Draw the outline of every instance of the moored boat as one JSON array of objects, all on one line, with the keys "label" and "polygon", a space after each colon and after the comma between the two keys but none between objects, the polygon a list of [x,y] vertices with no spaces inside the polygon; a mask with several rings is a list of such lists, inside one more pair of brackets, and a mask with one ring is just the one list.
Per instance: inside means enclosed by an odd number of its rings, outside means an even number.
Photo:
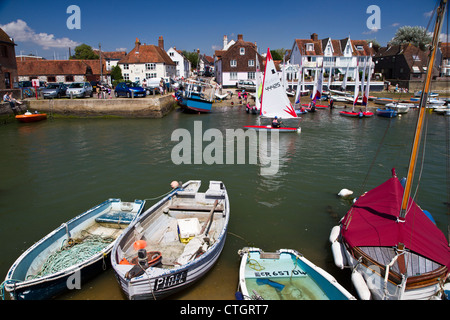
[{"label": "moored boat", "polygon": [[24,252],[13,264],[9,270],[3,283],[6,290],[14,300],[27,300],[50,299],[70,289],[68,283],[73,284],[70,279],[75,279],[77,284],[81,284],[104,270],[105,266],[109,264],[109,255],[116,239],[125,229],[141,212],[145,204],[145,200],[136,200],[132,202],[124,202],[119,199],[109,199],[68,221],[37,242]]},{"label": "moored boat", "polygon": [[183,89],[178,92],[174,96],[179,106],[184,110],[188,112],[201,113],[209,113],[212,109],[214,89],[211,86],[204,82],[197,81],[191,80],[187,80],[183,85]]},{"label": "moored boat", "polygon": [[342,116],[358,118],[362,118],[371,117],[375,114],[373,113],[368,111],[362,112],[364,111],[341,111],[338,113]]},{"label": "moored boat", "polygon": [[408,104],[400,103],[394,102],[396,103],[385,104],[386,108],[389,108],[394,110],[398,113],[396,114],[403,114],[408,113],[409,110],[412,105],[413,107],[413,104]]},{"label": "moored boat", "polygon": [[[347,213],[341,220],[338,226],[333,227],[330,234],[331,249],[336,266],[342,269],[349,266],[352,270],[352,281],[361,299],[398,300],[437,299],[444,297],[444,283],[449,279],[450,261],[450,247],[444,234],[425,210],[421,209],[411,197],[418,156],[425,122],[427,97],[430,89],[431,73],[436,59],[439,37],[445,15],[447,0],[441,0],[436,10],[436,21],[426,74],[410,156],[407,175],[403,183],[399,181],[393,168],[391,178],[357,198]],[[418,191],[418,186],[414,192],[414,198]],[[427,149],[424,144],[422,150]]]},{"label": "moored boat", "polygon": [[352,300],[356,300],[348,291],[337,282],[335,278],[321,268],[315,265],[295,250],[289,249],[281,249],[274,252],[265,252],[258,248],[244,248],[238,252],[241,257],[241,261],[239,271],[239,290],[236,294],[237,298],[243,300]]},{"label": "moored boat", "polygon": [[15,117],[18,121],[26,123],[35,122],[47,119],[47,114],[43,113],[32,113],[28,111],[23,114],[19,115],[16,115]]},{"label": "moored boat", "polygon": [[376,98],[374,101],[375,104],[378,104],[385,105],[389,103],[393,103],[393,99],[391,98],[387,98],[379,97],[381,98]]},{"label": "moored boat", "polygon": [[[191,180],[177,187],[141,215],[119,238],[113,248],[111,256],[112,265],[117,279],[123,291],[129,299],[135,300],[150,299],[161,299],[187,287],[197,281],[211,269],[220,255],[225,243],[230,212],[230,207],[227,191],[222,181],[210,181],[208,189],[204,192],[198,192],[202,182],[198,180]],[[158,264],[150,265],[145,256],[149,256],[147,252],[155,252],[156,256],[161,255],[161,259]],[[144,257],[136,265],[131,262],[140,255]]]},{"label": "moored boat", "polygon": [[397,116],[397,111],[394,109],[387,107],[385,108],[377,108],[376,110],[376,114],[379,116],[383,117],[392,118]]}]

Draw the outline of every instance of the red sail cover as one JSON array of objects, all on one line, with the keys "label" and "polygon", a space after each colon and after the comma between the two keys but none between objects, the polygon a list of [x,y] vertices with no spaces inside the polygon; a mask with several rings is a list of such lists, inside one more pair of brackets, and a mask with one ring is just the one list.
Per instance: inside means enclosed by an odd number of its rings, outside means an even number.
[{"label": "red sail cover", "polygon": [[396,177],[392,177],[384,183],[368,192],[358,199],[343,219],[343,226],[341,232],[344,239],[351,247],[360,246],[395,247],[399,242],[404,243],[406,248],[443,265],[450,269],[450,250],[445,236],[414,202],[410,199],[410,209],[407,214],[405,222],[396,222],[400,212],[404,188]]}]

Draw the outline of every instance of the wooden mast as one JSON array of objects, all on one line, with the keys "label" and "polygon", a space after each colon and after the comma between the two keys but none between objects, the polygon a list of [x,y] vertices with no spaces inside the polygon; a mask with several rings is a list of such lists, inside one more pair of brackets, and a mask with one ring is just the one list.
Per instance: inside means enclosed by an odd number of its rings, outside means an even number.
[{"label": "wooden mast", "polygon": [[427,101],[428,101],[428,95],[430,87],[432,71],[436,56],[436,50],[438,46],[440,32],[442,27],[447,0],[441,0],[437,12],[436,22],[431,48],[430,47],[431,53],[428,65],[425,84],[422,91],[419,108],[419,114],[413,143],[406,181],[399,220],[404,221],[407,213],[408,201],[411,191],[411,187],[417,159],[418,150],[420,143]]}]

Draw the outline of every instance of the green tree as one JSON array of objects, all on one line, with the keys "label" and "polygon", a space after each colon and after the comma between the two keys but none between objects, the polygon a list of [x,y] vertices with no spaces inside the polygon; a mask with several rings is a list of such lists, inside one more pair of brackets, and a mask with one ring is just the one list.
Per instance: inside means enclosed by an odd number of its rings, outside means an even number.
[{"label": "green tree", "polygon": [[123,79],[122,72],[121,73],[121,68],[117,65],[111,69],[111,78],[114,80],[118,80]]},{"label": "green tree", "polygon": [[394,37],[389,43],[391,45],[398,45],[407,43],[411,43],[416,46],[420,48],[421,50],[425,50],[427,46],[431,44],[432,38],[427,32],[426,28],[419,26],[403,26],[398,29]]},{"label": "green tree", "polygon": [[372,43],[372,47],[373,47],[375,51],[379,51],[378,50],[381,46],[379,42],[375,39],[367,39],[366,42],[368,43]]},{"label": "green tree", "polygon": [[280,49],[270,50],[273,60],[283,60],[283,57],[286,51],[284,48],[282,48]]},{"label": "green tree", "polygon": [[192,69],[196,69],[198,64],[199,59],[199,55],[196,51],[192,52],[190,52],[183,50],[182,52],[185,57],[191,62],[191,67]]},{"label": "green tree", "polygon": [[72,59],[77,59],[94,60],[99,59],[99,56],[96,54],[94,52],[91,46],[90,46],[86,44],[81,44],[75,48],[75,54],[69,58]]}]

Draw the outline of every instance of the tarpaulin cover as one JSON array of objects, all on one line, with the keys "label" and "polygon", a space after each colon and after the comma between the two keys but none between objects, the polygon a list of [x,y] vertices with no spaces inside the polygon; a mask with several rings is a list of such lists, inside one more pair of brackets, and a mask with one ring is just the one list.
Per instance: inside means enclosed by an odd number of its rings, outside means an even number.
[{"label": "tarpaulin cover", "polygon": [[352,247],[358,246],[395,247],[399,242],[405,244],[406,248],[421,255],[450,268],[450,250],[446,238],[442,232],[423,212],[410,198],[409,203],[410,208],[407,213],[405,222],[398,222],[397,218],[400,213],[404,188],[396,177],[392,178],[358,198],[344,218],[341,233],[345,241]]}]

